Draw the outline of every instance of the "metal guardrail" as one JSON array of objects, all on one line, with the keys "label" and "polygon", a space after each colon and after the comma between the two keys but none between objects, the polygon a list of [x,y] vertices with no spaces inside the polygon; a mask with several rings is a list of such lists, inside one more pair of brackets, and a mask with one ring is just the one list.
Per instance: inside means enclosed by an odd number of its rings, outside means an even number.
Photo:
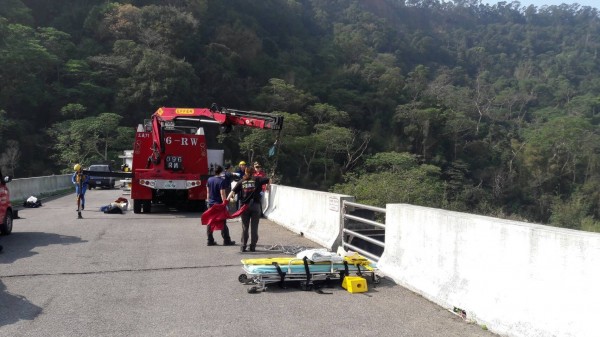
[{"label": "metal guardrail", "polygon": [[[373,247],[379,247],[385,249],[385,242],[373,237],[381,237],[385,229],[385,224],[359,216],[350,214],[351,209],[358,209],[371,211],[375,213],[386,214],[386,209],[352,202],[344,200],[342,204],[342,213],[341,244],[343,248],[347,248],[357,252],[377,262],[381,255],[374,251]],[[373,227],[377,230],[374,232],[368,228],[362,229],[363,233],[360,232],[361,229],[350,229],[351,222],[363,224],[372,229]],[[356,242],[352,243],[356,238],[361,244],[362,248],[357,246]]]}]

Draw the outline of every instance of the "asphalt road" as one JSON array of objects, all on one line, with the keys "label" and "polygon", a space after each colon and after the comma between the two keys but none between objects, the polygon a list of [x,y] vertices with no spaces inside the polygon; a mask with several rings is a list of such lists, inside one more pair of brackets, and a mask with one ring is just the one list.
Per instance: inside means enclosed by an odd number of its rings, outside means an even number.
[{"label": "asphalt road", "polygon": [[[4,251],[0,256],[0,336],[287,336],[453,336],[496,336],[475,324],[471,323],[384,278],[376,287],[370,284],[368,293],[351,294],[338,286],[323,289],[324,294],[302,290],[290,283],[285,290],[272,285],[267,291],[254,294],[246,293],[249,286],[238,283],[238,276],[243,272],[240,258],[287,256],[283,253],[266,250],[271,247],[316,247],[316,244],[265,219],[260,220],[259,245],[257,253],[240,253],[239,245],[207,247],[205,229],[200,223],[198,213],[180,213],[154,207],[152,214],[104,214],[98,209],[121,196],[121,190],[88,190],[84,219],[77,219],[74,194],[43,202],[42,208],[22,210],[14,224],[13,234],[0,238]],[[239,221],[230,221],[229,225],[234,240],[239,241],[241,226]],[[217,233],[218,243],[223,242]]]}]

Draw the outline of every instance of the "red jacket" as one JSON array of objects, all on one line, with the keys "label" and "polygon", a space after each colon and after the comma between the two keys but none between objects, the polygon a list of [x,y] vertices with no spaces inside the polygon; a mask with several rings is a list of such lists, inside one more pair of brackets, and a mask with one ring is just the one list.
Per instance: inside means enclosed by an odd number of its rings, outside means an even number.
[{"label": "red jacket", "polygon": [[[263,171],[255,171],[254,176],[255,177],[266,177],[266,173]],[[266,191],[267,187],[266,183],[265,185],[262,186],[262,190],[263,192]]]},{"label": "red jacket", "polygon": [[244,205],[238,210],[232,214],[228,213],[227,206],[228,202],[226,201],[221,204],[216,204],[212,206],[206,211],[201,215],[201,225],[210,225],[213,231],[218,230],[222,230],[226,220],[232,218],[238,217],[247,210],[248,205]]}]

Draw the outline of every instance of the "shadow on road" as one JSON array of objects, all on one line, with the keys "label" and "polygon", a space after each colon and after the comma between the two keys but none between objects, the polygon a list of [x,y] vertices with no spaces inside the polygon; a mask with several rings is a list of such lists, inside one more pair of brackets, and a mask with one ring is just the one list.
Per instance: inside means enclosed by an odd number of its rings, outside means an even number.
[{"label": "shadow on road", "polygon": [[[2,237],[4,242],[10,239],[10,249],[5,244],[5,249],[0,256],[0,264],[9,264],[19,259],[30,257],[39,253],[33,251],[36,247],[54,245],[67,245],[86,242],[78,237],[62,235],[52,233],[36,232],[14,232],[8,237]],[[28,301],[25,297],[15,294],[10,293],[7,289],[6,285],[0,279],[0,327],[7,325],[12,324],[21,320],[33,320],[42,312],[42,308],[35,305]]]},{"label": "shadow on road", "polygon": [[42,312],[42,308],[35,305],[30,302],[23,296],[12,294],[8,292],[5,285],[0,280],[0,327],[7,325],[12,324],[21,320],[33,320]]},{"label": "shadow on road", "polygon": [[37,232],[14,232],[8,237],[3,237],[4,242],[10,241],[10,248],[5,245],[5,248],[2,254],[0,254],[0,264],[9,264],[19,259],[30,257],[39,253],[33,251],[34,248],[42,246],[57,245],[67,245],[87,242],[87,241],[75,236],[62,235],[53,233]]}]

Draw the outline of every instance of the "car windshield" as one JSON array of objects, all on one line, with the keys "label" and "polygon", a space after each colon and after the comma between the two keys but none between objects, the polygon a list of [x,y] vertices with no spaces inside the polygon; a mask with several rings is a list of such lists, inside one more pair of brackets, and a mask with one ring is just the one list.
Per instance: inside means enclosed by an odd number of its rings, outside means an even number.
[{"label": "car windshield", "polygon": [[110,171],[108,165],[93,165],[88,169],[91,171],[99,171],[106,172]]}]

